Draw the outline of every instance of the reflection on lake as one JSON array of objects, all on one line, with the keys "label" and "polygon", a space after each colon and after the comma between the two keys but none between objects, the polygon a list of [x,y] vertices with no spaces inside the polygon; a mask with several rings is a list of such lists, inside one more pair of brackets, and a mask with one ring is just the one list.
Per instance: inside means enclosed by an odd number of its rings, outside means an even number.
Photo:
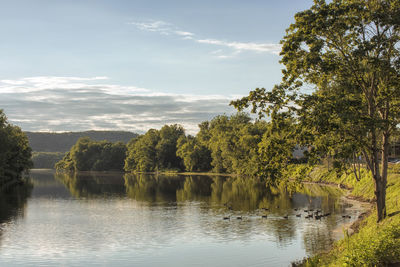
[{"label": "reflection on lake", "polygon": [[[288,266],[292,261],[328,248],[335,238],[333,231],[358,216],[359,210],[353,209],[341,198],[343,192],[335,187],[312,185],[282,185],[278,187],[268,187],[259,179],[215,176],[178,176],[108,173],[55,174],[49,171],[32,171],[31,178],[34,187],[27,201],[22,200],[15,205],[9,205],[1,199],[0,262],[4,265],[54,265],[77,266],[98,265],[135,266]],[[305,218],[304,209],[321,209],[323,213],[332,213],[318,220]],[[352,219],[342,219],[343,213],[352,215]]]}]

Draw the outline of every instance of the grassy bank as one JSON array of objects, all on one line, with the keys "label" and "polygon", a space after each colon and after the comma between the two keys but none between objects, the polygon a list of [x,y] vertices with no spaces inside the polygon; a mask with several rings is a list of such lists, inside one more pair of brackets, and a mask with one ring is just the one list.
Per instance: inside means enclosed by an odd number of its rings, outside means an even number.
[{"label": "grassy bank", "polygon": [[[400,166],[393,165],[389,168],[386,206],[387,204],[387,218],[378,224],[375,209],[365,218],[360,221],[355,233],[351,236],[345,233],[345,238],[335,243],[331,251],[317,255],[303,262],[300,266],[389,266],[392,264],[400,262]],[[374,198],[374,186],[372,178],[368,171],[363,169],[360,181],[356,180],[354,174],[349,174],[337,175],[334,171],[330,171],[325,167],[320,166],[312,169],[303,165],[292,166],[288,174],[299,180],[312,182],[341,184],[351,190],[351,196],[372,202]],[[305,175],[300,177],[299,173]]]}]

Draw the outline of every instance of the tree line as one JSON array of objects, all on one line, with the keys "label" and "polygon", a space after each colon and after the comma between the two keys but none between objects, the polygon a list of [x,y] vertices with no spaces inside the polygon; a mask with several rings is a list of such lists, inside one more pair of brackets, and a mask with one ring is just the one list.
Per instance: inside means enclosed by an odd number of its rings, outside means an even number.
[{"label": "tree line", "polygon": [[123,170],[126,151],[126,146],[124,143],[120,142],[113,143],[105,140],[103,141],[95,141],[87,137],[81,137],[72,147],[69,152],[66,153],[62,160],[56,163],[55,167],[57,170],[78,171],[96,171],[117,170],[115,171]]},{"label": "tree line", "polygon": [[[126,144],[130,140],[138,135],[138,134],[132,132],[124,131],[98,131],[90,130],[92,131],[70,132],[31,132],[27,131],[25,132],[28,138],[31,147],[33,152],[60,152],[64,153],[70,150],[71,147],[76,143],[79,138],[84,137],[89,137],[94,140],[98,141],[107,140],[111,142],[116,142],[120,141]],[[52,155],[50,154],[43,154],[44,157]]]},{"label": "tree line", "polygon": [[269,123],[261,120],[251,123],[249,117],[240,113],[231,117],[219,116],[210,121],[200,124],[200,132],[195,136],[185,136],[182,128],[178,126],[165,126],[160,130],[151,130],[128,143],[124,169],[128,171],[154,171],[173,168],[191,171],[209,171],[255,175],[275,180],[282,178],[296,144],[309,147],[309,163],[315,163],[326,157],[334,159],[334,166],[339,172],[352,167],[357,178],[357,165],[362,161],[373,176],[378,222],[386,218],[386,192],[390,143],[400,123],[400,0],[335,0],[331,1],[315,0],[312,7],[296,14],[294,23],[289,26],[281,42],[282,82],[271,89],[257,88],[250,92],[248,96],[230,103],[240,111],[249,108],[253,112],[269,118]]},{"label": "tree line", "polygon": [[7,118],[3,111],[0,108],[0,184],[4,184],[11,180],[20,178],[23,171],[27,170],[32,166],[31,157],[31,151],[27,137],[21,130],[19,127],[15,126],[8,122]]},{"label": "tree line", "polygon": [[[238,113],[232,116],[222,115],[218,116],[209,121],[202,122],[199,126],[199,132],[194,136],[185,134],[184,128],[179,125],[165,125],[160,130],[150,129],[144,134],[130,140],[126,146],[121,143],[113,143],[105,141],[98,142],[87,138],[80,138],[63,159],[56,164],[56,169],[83,171],[98,170],[117,170],[129,172],[160,172],[165,171],[210,172],[259,176],[267,172],[266,160],[268,160],[267,152],[270,148],[273,135],[273,125],[263,120],[252,121],[249,115],[244,113]],[[292,158],[292,152],[281,155],[289,162]]]}]

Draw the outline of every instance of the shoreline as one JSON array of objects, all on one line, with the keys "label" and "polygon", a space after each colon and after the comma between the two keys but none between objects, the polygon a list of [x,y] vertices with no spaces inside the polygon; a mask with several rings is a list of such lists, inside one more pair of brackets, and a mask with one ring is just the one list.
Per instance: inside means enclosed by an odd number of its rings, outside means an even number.
[{"label": "shoreline", "polygon": [[[241,175],[237,174],[222,173],[204,172],[185,172],[165,171],[143,172],[130,172],[122,171],[109,170],[105,171],[78,171],[76,172],[83,173],[110,173],[131,174],[139,174],[160,175],[184,175],[186,176],[190,175],[209,176],[218,176],[233,177],[237,177]],[[29,171],[44,171],[61,172],[72,173],[76,171],[70,171],[62,169],[60,170],[49,168],[31,168],[33,169],[29,169]]]},{"label": "shoreline", "polygon": [[352,210],[360,212],[360,213],[354,221],[345,223],[340,226],[340,229],[339,227],[335,228],[332,232],[336,233],[341,236],[337,240],[344,238],[345,232],[346,231],[349,236],[350,236],[358,232],[359,228],[360,225],[363,219],[364,219],[372,212],[373,208],[372,203],[351,198],[350,194],[349,193],[345,195],[341,197],[341,201],[342,199],[345,203],[353,205],[348,210]]},{"label": "shoreline", "polygon": [[[357,219],[352,222],[344,223],[345,227],[341,226],[342,234],[343,234],[343,230],[347,230],[349,235],[352,235],[358,231],[361,221],[367,217],[372,212],[373,208],[374,201],[364,199],[360,197],[352,196],[351,193],[353,189],[349,187],[345,187],[344,185],[330,182],[319,182],[305,181],[301,181],[302,184],[314,184],[327,186],[338,187],[341,189],[346,190],[346,194],[341,197],[341,200],[352,205],[352,209],[360,211],[361,213],[357,218]],[[337,240],[342,239],[345,235],[341,235],[343,236]],[[340,228],[337,228],[332,231],[336,231]],[[354,206],[359,208],[353,208]]]},{"label": "shoreline", "polygon": [[[345,238],[345,235],[351,236],[359,232],[361,226],[364,220],[370,216],[373,211],[373,207],[374,201],[351,195],[353,188],[344,185],[339,183],[327,182],[317,181],[319,182],[309,181],[300,181],[300,183],[305,184],[314,184],[328,186],[337,187],[341,189],[346,190],[346,195],[341,196],[341,200],[352,205],[352,209],[361,211],[360,213],[354,221],[350,222],[344,223],[332,230],[332,233],[338,238],[335,238],[335,243]],[[328,250],[319,252],[314,255],[293,261],[291,266],[304,266],[304,263],[308,262],[308,260],[318,255],[322,255],[330,253],[334,247],[334,243]]]}]

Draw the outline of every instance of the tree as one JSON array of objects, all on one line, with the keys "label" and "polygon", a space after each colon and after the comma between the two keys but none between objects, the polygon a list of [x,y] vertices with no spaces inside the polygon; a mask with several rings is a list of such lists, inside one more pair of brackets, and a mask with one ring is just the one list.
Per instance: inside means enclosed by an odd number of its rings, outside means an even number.
[{"label": "tree", "polygon": [[211,153],[206,146],[199,143],[198,138],[188,135],[190,136],[182,136],[178,139],[176,155],[182,158],[184,166],[186,171],[209,171],[211,168]]},{"label": "tree", "polygon": [[[295,15],[295,22],[287,30],[286,35],[282,41],[281,62],[284,66],[282,83],[268,92],[264,89],[257,89],[244,98],[232,103],[238,108],[244,108],[251,104],[254,112],[270,114],[272,119],[280,112],[295,114],[299,124],[305,122],[313,129],[301,131],[306,135],[309,142],[319,141],[319,149],[325,145],[325,151],[337,151],[338,144],[347,144],[343,148],[343,157],[349,157],[349,154],[362,154],[368,168],[372,174],[375,186],[375,192],[378,222],[387,216],[385,204],[389,145],[391,135],[400,121],[400,53],[399,49],[400,31],[400,0],[334,0],[327,3],[323,0],[316,0],[311,8]],[[312,86],[315,92],[311,96],[302,94],[302,89]],[[325,142],[332,137],[336,142]]]},{"label": "tree", "polygon": [[125,160],[125,171],[135,171],[144,172],[155,171],[157,167],[156,157],[157,155],[156,150],[156,146],[160,139],[159,132],[154,129],[150,129],[147,133],[136,138],[129,142],[127,156]]},{"label": "tree", "polygon": [[296,143],[293,119],[285,113],[279,115],[275,115],[271,123],[269,123],[266,131],[258,145],[260,162],[259,164],[259,175],[271,179],[268,181],[273,183],[282,178],[283,172],[293,157],[293,153]]},{"label": "tree", "polygon": [[156,146],[157,160],[158,169],[182,169],[182,160],[178,157],[176,153],[177,149],[177,142],[180,137],[184,135],[184,130],[182,126],[175,124],[173,125],[166,125],[161,128],[159,132],[160,139]]},{"label": "tree", "polygon": [[[240,112],[231,116],[221,115],[214,118],[209,122],[204,122],[199,125],[200,130],[195,139],[195,143],[202,152],[203,157],[207,158],[211,157],[211,163],[214,172],[221,173],[231,173],[247,175],[258,175],[261,164],[258,146],[267,128],[267,123],[264,121],[251,122],[250,115]],[[195,145],[189,142],[186,146],[193,146]]]},{"label": "tree", "polygon": [[31,157],[31,149],[26,135],[22,132],[20,128],[9,123],[6,116],[0,108],[0,181],[3,180],[16,178],[20,178],[22,172],[28,169],[32,166]]},{"label": "tree", "polygon": [[125,171],[133,171],[146,172],[172,168],[177,169],[183,168],[182,159],[178,157],[176,153],[177,149],[177,143],[179,138],[184,135],[184,129],[178,125],[164,125],[161,130],[150,129],[145,134],[131,140],[128,144],[127,156],[125,160]]},{"label": "tree", "polygon": [[123,170],[126,151],[126,145],[121,142],[113,143],[105,140],[98,142],[93,140],[88,137],[81,137],[76,143],[65,155],[63,159],[56,163],[55,167],[57,170],[78,171],[107,171],[112,170],[119,171]]}]

